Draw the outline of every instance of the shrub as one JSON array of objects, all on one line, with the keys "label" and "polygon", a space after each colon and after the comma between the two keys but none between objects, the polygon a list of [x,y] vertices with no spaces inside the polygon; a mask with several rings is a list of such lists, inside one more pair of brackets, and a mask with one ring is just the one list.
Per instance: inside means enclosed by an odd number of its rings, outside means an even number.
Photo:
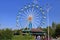
[{"label": "shrub", "polygon": [[1,30],[0,33],[0,40],[12,40],[13,34],[12,30],[8,29],[4,30]]}]

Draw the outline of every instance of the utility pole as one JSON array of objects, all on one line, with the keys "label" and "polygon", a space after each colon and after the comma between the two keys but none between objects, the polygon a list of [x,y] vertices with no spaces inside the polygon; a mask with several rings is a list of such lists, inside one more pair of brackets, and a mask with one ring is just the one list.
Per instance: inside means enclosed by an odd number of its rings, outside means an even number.
[{"label": "utility pole", "polygon": [[47,7],[47,11],[46,9],[47,13],[47,17],[48,27],[48,40],[49,40],[49,12],[51,8],[50,8],[48,4],[46,5]]}]

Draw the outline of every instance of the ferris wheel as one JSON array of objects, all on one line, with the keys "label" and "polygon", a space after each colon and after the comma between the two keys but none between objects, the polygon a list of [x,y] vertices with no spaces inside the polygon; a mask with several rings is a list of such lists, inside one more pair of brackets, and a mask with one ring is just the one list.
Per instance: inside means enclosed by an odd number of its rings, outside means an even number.
[{"label": "ferris wheel", "polygon": [[[16,22],[18,27],[25,28],[25,27],[30,28],[36,28],[44,26],[46,23],[46,14],[43,8],[36,4],[30,4],[23,7],[23,8],[18,11]],[[30,25],[32,27],[29,27],[29,23]]]},{"label": "ferris wheel", "polygon": [[[46,8],[42,8],[41,5],[38,5],[38,1],[40,0],[33,0],[33,3],[26,5],[18,11],[18,13],[16,19],[16,26],[22,28],[26,28],[26,27],[30,29],[35,28],[43,27],[44,28],[46,26],[48,26],[48,40],[49,40],[49,14],[48,14],[51,8],[48,4],[46,4]],[[44,7],[45,7],[45,6],[44,5]]]}]

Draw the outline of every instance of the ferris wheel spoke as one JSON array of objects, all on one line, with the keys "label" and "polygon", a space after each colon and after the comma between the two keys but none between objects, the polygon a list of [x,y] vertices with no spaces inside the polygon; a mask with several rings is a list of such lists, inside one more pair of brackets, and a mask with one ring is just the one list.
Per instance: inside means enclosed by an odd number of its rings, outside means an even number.
[{"label": "ferris wheel spoke", "polygon": [[34,28],[37,27],[37,26],[34,22],[33,25]]},{"label": "ferris wheel spoke", "polygon": [[41,23],[37,21],[35,23],[38,25]]},{"label": "ferris wheel spoke", "polygon": [[33,7],[31,11],[34,12],[34,8]]},{"label": "ferris wheel spoke", "polygon": [[38,27],[39,23],[37,22],[33,23],[37,26],[35,27]]},{"label": "ferris wheel spoke", "polygon": [[30,8],[29,10],[26,11],[28,15],[29,14],[31,13],[31,12]]},{"label": "ferris wheel spoke", "polygon": [[38,24],[39,26],[39,22],[35,22],[37,26]]},{"label": "ferris wheel spoke", "polygon": [[21,18],[20,19],[21,23],[23,21],[27,21],[27,19]]},{"label": "ferris wheel spoke", "polygon": [[27,13],[29,13],[29,10],[27,10]]},{"label": "ferris wheel spoke", "polygon": [[34,18],[37,19],[41,19],[38,17]]},{"label": "ferris wheel spoke", "polygon": [[19,18],[23,19],[27,16],[24,15],[22,15],[18,18],[21,19]]},{"label": "ferris wheel spoke", "polygon": [[27,16],[28,13],[25,11],[24,10],[24,14]]},{"label": "ferris wheel spoke", "polygon": [[40,20],[36,20],[36,22],[40,22]]},{"label": "ferris wheel spoke", "polygon": [[35,18],[42,18],[39,16],[35,16]]},{"label": "ferris wheel spoke", "polygon": [[41,17],[37,16],[36,15],[35,19],[41,19]]},{"label": "ferris wheel spoke", "polygon": [[28,11],[33,12],[31,10]]},{"label": "ferris wheel spoke", "polygon": [[33,14],[37,16],[40,15],[40,13],[36,11],[34,11],[35,14]]},{"label": "ferris wheel spoke", "polygon": [[35,22],[39,24],[40,20],[34,20]]},{"label": "ferris wheel spoke", "polygon": [[20,17],[27,17],[25,15],[21,14]]}]

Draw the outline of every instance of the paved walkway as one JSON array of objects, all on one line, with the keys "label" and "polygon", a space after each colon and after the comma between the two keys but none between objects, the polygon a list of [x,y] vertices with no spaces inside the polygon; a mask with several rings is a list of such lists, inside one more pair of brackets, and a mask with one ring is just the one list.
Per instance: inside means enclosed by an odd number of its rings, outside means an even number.
[{"label": "paved walkway", "polygon": [[56,38],[58,39],[51,39],[54,40],[60,40],[60,38]]},{"label": "paved walkway", "polygon": [[51,39],[54,40],[58,40],[56,39]]}]

